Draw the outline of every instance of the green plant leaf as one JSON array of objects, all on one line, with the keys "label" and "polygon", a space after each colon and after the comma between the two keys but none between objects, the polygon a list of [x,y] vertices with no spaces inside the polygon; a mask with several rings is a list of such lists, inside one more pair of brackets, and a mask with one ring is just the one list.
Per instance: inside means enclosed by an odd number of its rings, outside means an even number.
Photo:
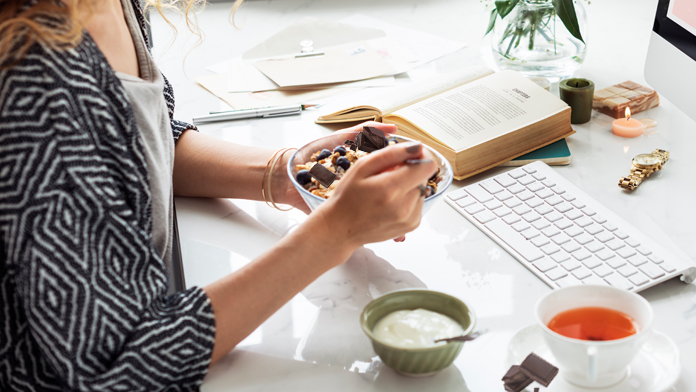
[{"label": "green plant leaf", "polygon": [[491,12],[489,23],[486,33],[485,32],[484,36],[490,33],[493,29],[495,25],[496,20],[498,13],[497,9],[495,7]]},{"label": "green plant leaf", "polygon": [[495,1],[496,8],[501,18],[501,19],[506,17],[515,7],[519,2],[521,0],[497,0],[499,1]]},{"label": "green plant leaf", "polygon": [[578,39],[584,43],[580,30],[579,25],[575,11],[573,3],[574,0],[552,0],[552,4],[553,4],[557,14],[567,29],[574,37]]}]

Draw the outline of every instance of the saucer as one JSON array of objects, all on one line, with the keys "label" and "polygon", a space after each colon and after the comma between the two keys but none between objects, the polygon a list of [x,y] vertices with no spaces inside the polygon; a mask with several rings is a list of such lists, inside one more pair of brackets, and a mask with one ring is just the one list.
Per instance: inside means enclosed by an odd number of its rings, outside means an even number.
[{"label": "saucer", "polygon": [[[628,366],[627,376],[618,384],[602,389],[580,387],[565,380],[562,369],[544,392],[585,392],[589,391],[600,392],[664,392],[670,389],[678,380],[681,369],[678,348],[672,339],[661,333],[653,331],[653,335],[645,344],[633,360]],[[556,364],[556,360],[544,341],[542,328],[535,324],[523,328],[514,335],[509,345],[507,362],[508,366],[521,363],[529,353],[533,352],[545,359],[552,364]],[[525,390],[533,391],[533,384]]]}]

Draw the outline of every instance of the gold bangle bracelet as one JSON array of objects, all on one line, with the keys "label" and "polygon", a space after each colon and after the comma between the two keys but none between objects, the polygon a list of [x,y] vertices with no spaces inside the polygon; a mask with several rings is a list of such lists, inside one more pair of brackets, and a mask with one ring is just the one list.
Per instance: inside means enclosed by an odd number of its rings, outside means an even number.
[{"label": "gold bangle bracelet", "polygon": [[269,160],[266,166],[265,172],[262,178],[262,194],[265,203],[269,206],[281,211],[289,211],[294,207],[290,206],[285,209],[278,206],[273,199],[272,194],[271,188],[272,178],[273,171],[277,163],[283,156],[287,152],[297,148],[281,148],[274,153]]}]

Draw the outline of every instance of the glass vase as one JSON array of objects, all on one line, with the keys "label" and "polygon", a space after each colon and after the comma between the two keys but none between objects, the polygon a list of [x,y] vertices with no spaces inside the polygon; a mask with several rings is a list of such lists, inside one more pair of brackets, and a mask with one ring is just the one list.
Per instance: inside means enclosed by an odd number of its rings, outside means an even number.
[{"label": "glass vase", "polygon": [[[570,76],[582,65],[586,54],[586,44],[576,38],[570,33],[556,13],[551,0],[522,0],[501,22],[499,20],[493,32],[491,44],[494,60],[500,69],[510,69],[518,71],[528,76],[539,76],[548,78],[554,81]],[[587,40],[587,16],[581,0],[576,0],[574,4],[582,39]]]}]

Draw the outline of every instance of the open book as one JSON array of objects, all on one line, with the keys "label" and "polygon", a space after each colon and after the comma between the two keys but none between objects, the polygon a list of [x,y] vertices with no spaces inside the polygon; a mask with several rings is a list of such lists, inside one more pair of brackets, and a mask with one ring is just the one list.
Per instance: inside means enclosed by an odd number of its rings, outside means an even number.
[{"label": "open book", "polygon": [[575,133],[570,124],[570,107],[560,99],[514,71],[494,72],[484,67],[475,67],[451,74],[442,75],[432,80],[402,87],[387,95],[353,107],[320,117],[315,122],[322,123],[374,120],[397,125],[400,134],[423,142],[441,152],[451,163],[456,180],[465,178],[523,155]]}]

